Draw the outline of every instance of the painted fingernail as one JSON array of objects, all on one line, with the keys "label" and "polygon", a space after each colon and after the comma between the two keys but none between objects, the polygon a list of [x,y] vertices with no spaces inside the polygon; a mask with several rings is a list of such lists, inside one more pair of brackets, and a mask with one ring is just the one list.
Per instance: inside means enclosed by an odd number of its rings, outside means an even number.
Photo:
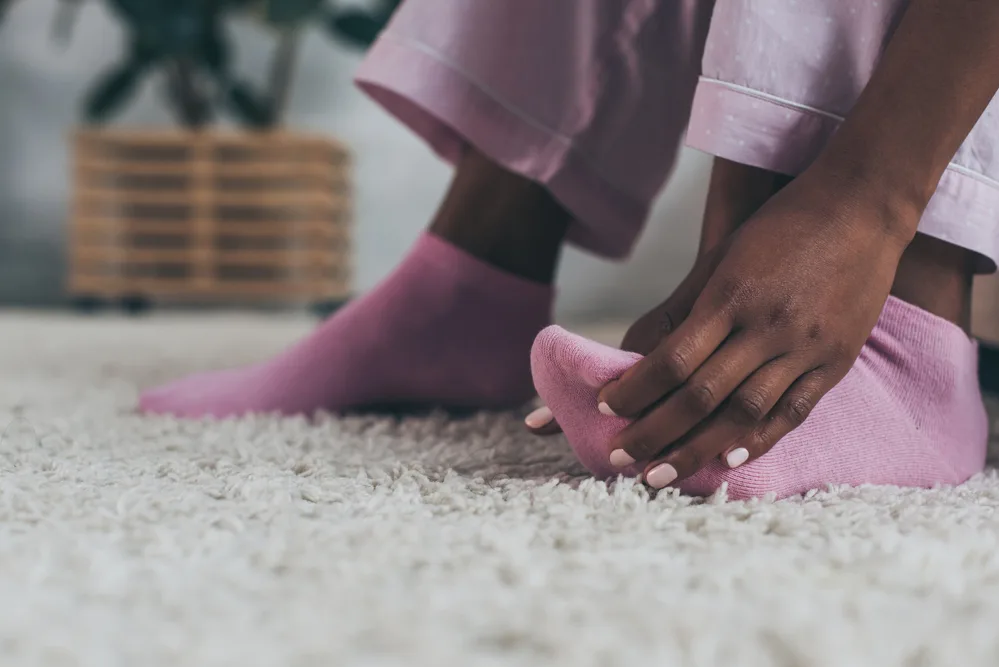
[{"label": "painted fingernail", "polygon": [[678,474],[675,468],[671,465],[667,463],[663,463],[649,471],[646,475],[646,482],[651,486],[657,489],[664,488],[676,479]]},{"label": "painted fingernail", "polygon": [[749,457],[749,451],[745,448],[737,448],[728,453],[726,457],[726,463],[730,469],[738,467],[747,461]]},{"label": "painted fingernail", "polygon": [[623,468],[635,463],[635,459],[628,454],[624,449],[615,449],[610,453],[609,460],[612,465],[619,468]]},{"label": "painted fingernail", "polygon": [[598,411],[605,416],[614,417],[618,416],[610,407],[606,402],[602,401],[598,403]]},{"label": "painted fingernail", "polygon": [[551,422],[553,418],[553,413],[547,406],[543,406],[533,411],[525,417],[525,422],[528,427],[536,429],[542,428]]}]

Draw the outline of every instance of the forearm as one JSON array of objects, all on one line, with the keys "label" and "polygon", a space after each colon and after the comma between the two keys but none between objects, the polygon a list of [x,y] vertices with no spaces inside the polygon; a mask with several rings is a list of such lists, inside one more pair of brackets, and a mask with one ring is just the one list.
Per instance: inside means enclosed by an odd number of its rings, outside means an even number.
[{"label": "forearm", "polygon": [[913,0],[868,84],[850,114],[815,164],[828,177],[829,173],[879,197],[885,205],[887,230],[907,240],[914,236],[920,215],[934,192],[941,175],[999,87],[999,3],[995,0]]}]

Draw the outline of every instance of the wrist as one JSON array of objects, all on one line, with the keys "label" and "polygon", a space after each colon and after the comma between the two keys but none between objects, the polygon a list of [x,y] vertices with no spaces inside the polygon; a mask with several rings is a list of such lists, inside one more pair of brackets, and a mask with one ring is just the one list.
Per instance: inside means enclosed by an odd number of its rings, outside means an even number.
[{"label": "wrist", "polygon": [[917,185],[918,180],[904,170],[896,170],[888,163],[866,155],[860,151],[834,149],[827,151],[808,168],[802,177],[816,178],[818,183],[823,184],[833,198],[831,205],[846,212],[845,218],[864,226],[866,232],[873,232],[884,242],[898,246],[900,253],[911,242],[916,233],[919,221],[932,193]]}]

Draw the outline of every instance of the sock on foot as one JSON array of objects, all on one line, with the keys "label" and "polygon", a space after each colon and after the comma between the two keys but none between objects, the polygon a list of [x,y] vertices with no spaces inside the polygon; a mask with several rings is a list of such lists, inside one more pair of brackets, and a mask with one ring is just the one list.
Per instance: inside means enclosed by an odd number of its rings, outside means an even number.
[{"label": "sock on foot", "polygon": [[305,339],[270,361],[249,367],[197,375],[145,392],[139,401],[142,411],[190,417],[234,415],[251,412],[310,413],[320,409],[334,411],[386,405],[497,409],[518,406],[533,396],[528,357],[534,336],[551,321],[552,288],[496,269],[436,236],[424,234],[398,268],[374,290],[343,308]]},{"label": "sock on foot", "polygon": [[[978,384],[976,346],[959,327],[891,296],[860,356],[848,375],[818,403],[803,425],[784,438],[766,455],[733,469],[716,460],[695,475],[676,484],[685,494],[709,495],[727,481],[729,498],[737,499],[761,496],[771,491],[781,498],[834,484],[858,485],[865,483],[920,487],[960,483],[983,469],[987,442],[987,420]],[[641,356],[602,345],[552,326],[539,333],[532,351],[532,368],[538,394],[551,410],[581,462],[599,478],[642,474],[641,463],[625,470],[609,464],[610,439],[627,425],[627,419],[604,416],[597,409],[597,394],[604,384],[622,375]]]}]

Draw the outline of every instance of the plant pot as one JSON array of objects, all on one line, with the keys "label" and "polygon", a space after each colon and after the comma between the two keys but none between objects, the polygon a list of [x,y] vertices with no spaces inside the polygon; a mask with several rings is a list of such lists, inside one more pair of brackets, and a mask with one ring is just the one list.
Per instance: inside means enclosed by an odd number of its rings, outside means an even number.
[{"label": "plant pot", "polygon": [[324,303],[345,300],[350,292],[351,202],[349,153],[343,146],[329,139],[286,132],[254,134],[233,132],[133,131],[85,129],[74,135],[73,203],[70,224],[68,292],[75,301],[90,299],[204,302]]}]

